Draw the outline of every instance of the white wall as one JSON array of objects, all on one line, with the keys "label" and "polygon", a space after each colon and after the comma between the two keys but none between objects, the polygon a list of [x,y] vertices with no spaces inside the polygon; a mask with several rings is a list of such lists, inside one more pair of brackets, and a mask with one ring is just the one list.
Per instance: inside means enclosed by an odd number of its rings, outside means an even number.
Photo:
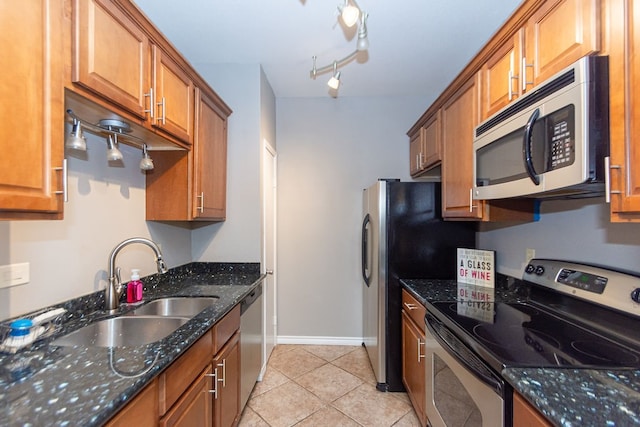
[{"label": "white wall", "polygon": [[360,277],[360,235],[362,204],[362,191],[380,177],[408,179],[408,140],[405,134],[428,105],[424,98],[326,98],[309,99],[283,98],[277,99],[278,181],[278,337],[354,338],[362,339],[362,283]]},{"label": "white wall", "polygon": [[[126,238],[137,236],[151,238],[160,244],[168,267],[174,267],[191,261],[190,231],[162,224],[145,223],[145,177],[138,167],[141,154],[139,150],[121,145],[125,162],[119,166],[109,166],[106,157],[106,144],[104,139],[87,134],[88,151],[84,159],[67,156],[69,171],[69,201],[64,208],[64,221],[16,221],[0,222],[0,264],[30,262],[30,282],[25,285],[0,290],[0,319],[5,319],[49,305],[103,289],[106,284],[108,257],[113,247]],[[134,245],[123,249],[118,258],[118,265],[122,267],[123,280],[129,277],[131,268],[140,268],[142,276],[155,273],[156,269],[153,254],[147,246]]]},{"label": "white wall", "polygon": [[496,262],[498,271],[517,277],[521,277],[525,262],[526,248],[535,249],[537,258],[554,258],[596,264],[640,272],[640,224],[631,224],[609,223],[609,207],[601,198],[567,201],[544,201],[541,205],[539,221],[519,225],[499,224],[482,224],[477,239],[479,247],[496,250]]},{"label": "white wall", "polygon": [[192,233],[192,255],[194,261],[223,262],[260,262],[261,256],[260,163],[260,122],[260,96],[261,70],[258,64],[241,65],[237,64],[193,64],[198,72],[233,110],[228,122],[228,153],[227,188],[227,221],[195,229]]}]

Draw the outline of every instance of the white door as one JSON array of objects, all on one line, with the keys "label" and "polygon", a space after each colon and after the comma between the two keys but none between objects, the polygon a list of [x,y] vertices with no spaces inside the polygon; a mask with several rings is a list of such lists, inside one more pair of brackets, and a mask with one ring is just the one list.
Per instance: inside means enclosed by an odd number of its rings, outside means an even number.
[{"label": "white door", "polygon": [[277,279],[276,262],[276,222],[277,158],[275,149],[267,140],[263,140],[263,171],[262,175],[263,187],[263,270],[267,274],[264,284],[263,312],[264,316],[263,323],[265,329],[264,334],[263,373],[269,357],[276,343],[277,324],[276,283]]}]

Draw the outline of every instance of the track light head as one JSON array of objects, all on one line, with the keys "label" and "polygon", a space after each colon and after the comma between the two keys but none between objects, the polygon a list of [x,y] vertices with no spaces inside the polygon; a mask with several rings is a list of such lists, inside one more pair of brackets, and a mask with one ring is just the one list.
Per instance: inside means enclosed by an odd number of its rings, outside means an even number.
[{"label": "track light head", "polygon": [[140,169],[144,171],[155,169],[154,168],[153,160],[152,160],[148,153],[147,146],[146,144],[143,144],[142,151],[142,158],[139,165]]},{"label": "track light head", "polygon": [[336,90],[339,88],[340,84],[340,77],[341,73],[337,70],[337,63],[338,62],[334,61],[333,66],[333,74],[327,84],[331,89]]},{"label": "track light head", "polygon": [[107,140],[107,146],[108,148],[107,153],[107,157],[108,161],[119,161],[123,159],[123,156],[121,152],[118,148],[117,137],[117,133],[112,135],[108,135]]},{"label": "track light head", "polygon": [[66,136],[65,141],[65,148],[80,151],[86,151],[87,149],[86,140],[82,133],[82,129],[80,121],[74,118],[71,132]]},{"label": "track light head", "polygon": [[361,23],[358,30],[357,51],[364,51],[368,50],[369,44],[368,37],[368,33],[366,25],[366,21],[368,14],[363,12],[361,18]]},{"label": "track light head", "polygon": [[360,9],[353,5],[351,5],[349,0],[345,0],[344,5],[338,7],[339,12],[342,19],[344,23],[347,27],[353,27],[356,23],[359,17],[360,13]]}]

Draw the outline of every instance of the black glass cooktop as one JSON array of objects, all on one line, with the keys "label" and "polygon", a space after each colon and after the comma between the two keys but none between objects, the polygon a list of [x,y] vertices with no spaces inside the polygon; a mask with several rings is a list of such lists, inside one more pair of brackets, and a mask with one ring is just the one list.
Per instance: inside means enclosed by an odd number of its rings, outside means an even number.
[{"label": "black glass cooktop", "polygon": [[561,317],[548,308],[532,302],[495,302],[488,300],[472,301],[462,300],[455,302],[430,302],[430,312],[484,358],[492,367],[498,371],[505,367],[527,366],[548,367],[581,367],[640,368],[640,349],[605,336],[597,331]]}]

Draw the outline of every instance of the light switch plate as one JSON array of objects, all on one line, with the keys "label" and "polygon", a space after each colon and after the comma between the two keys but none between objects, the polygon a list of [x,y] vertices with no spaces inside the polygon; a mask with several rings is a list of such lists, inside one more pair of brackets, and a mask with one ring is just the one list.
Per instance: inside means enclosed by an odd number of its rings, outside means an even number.
[{"label": "light switch plate", "polygon": [[0,288],[5,288],[29,283],[29,263],[19,263],[15,264],[0,266]]}]

